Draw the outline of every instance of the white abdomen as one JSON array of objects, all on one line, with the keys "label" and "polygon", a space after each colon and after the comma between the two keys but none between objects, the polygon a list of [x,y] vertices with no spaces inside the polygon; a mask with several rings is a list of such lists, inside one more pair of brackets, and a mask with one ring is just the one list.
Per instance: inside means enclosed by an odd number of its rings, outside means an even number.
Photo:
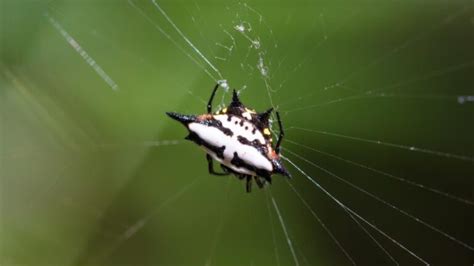
[{"label": "white abdomen", "polygon": [[264,142],[263,136],[258,130],[254,133],[252,133],[253,126],[246,122],[241,127],[240,123],[235,124],[236,119],[241,120],[238,118],[234,118],[230,122],[225,119],[217,119],[222,122],[223,126],[234,132],[232,136],[227,135],[218,128],[198,123],[190,123],[188,126],[189,130],[197,134],[201,140],[211,145],[219,148],[225,146],[223,153],[223,157],[219,157],[216,153],[204,147],[207,153],[220,163],[239,173],[252,175],[256,175],[256,173],[245,168],[234,166],[231,162],[234,157],[234,153],[237,153],[238,157],[247,164],[253,167],[271,172],[273,168],[272,164],[268,158],[261,153],[261,152],[251,145],[242,144],[238,139],[238,135],[244,137],[250,141],[257,140],[263,140]]}]

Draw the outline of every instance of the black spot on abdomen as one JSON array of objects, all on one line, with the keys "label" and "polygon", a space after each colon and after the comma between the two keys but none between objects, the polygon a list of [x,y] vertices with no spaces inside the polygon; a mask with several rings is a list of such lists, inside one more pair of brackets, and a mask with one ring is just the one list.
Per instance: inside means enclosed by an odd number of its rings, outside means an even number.
[{"label": "black spot on abdomen", "polygon": [[232,157],[231,164],[233,165],[240,168],[244,168],[250,171],[254,172],[259,176],[263,177],[268,180],[272,180],[270,178],[271,174],[270,172],[262,169],[257,168],[254,166],[247,163],[238,156],[237,152],[234,152],[233,159]]},{"label": "black spot on abdomen", "polygon": [[202,146],[206,147],[209,150],[215,153],[216,156],[221,159],[224,159],[224,152],[226,148],[226,146],[217,147],[209,144],[205,142],[203,142]]},{"label": "black spot on abdomen", "polygon": [[213,119],[215,120],[211,120],[208,124],[208,126],[210,126],[214,127],[218,129],[226,135],[231,137],[232,135],[233,137],[233,132],[229,129],[223,126],[221,121],[217,120]]},{"label": "black spot on abdomen", "polygon": [[246,138],[238,134],[237,139],[241,144],[250,146],[258,150],[262,155],[266,157],[267,149],[266,145],[261,143],[260,142],[259,140],[255,139],[252,141],[250,141]]},{"label": "black spot on abdomen", "polygon": [[185,139],[192,141],[197,144],[197,145],[206,147],[209,150],[215,153],[218,158],[223,159],[224,159],[224,152],[226,147],[225,146],[217,147],[210,144],[203,140],[195,133],[191,131],[187,137]]}]

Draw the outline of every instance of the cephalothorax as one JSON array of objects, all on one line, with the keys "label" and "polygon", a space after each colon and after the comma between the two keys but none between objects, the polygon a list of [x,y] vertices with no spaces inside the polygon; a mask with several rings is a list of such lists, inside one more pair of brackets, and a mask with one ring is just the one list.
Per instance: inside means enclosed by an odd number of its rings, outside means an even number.
[{"label": "cephalothorax", "polygon": [[[273,108],[259,114],[251,109],[246,108],[240,101],[237,92],[233,91],[232,101],[229,106],[212,114],[212,102],[219,85],[217,83],[212,92],[207,107],[207,113],[200,115],[184,115],[172,112],[167,112],[168,116],[180,122],[188,128],[189,134],[186,138],[202,147],[207,153],[208,169],[210,174],[219,175],[227,175],[233,173],[240,179],[246,179],[246,186],[247,192],[251,191],[252,177],[261,189],[266,182],[271,183],[271,175],[278,174],[289,177],[289,173],[284,167],[280,158],[280,145],[284,135],[279,113],[276,113],[280,130],[278,139],[274,149],[272,145],[272,136],[269,128],[270,123],[269,119]],[[221,174],[213,170],[213,159],[219,162],[223,171]]]}]

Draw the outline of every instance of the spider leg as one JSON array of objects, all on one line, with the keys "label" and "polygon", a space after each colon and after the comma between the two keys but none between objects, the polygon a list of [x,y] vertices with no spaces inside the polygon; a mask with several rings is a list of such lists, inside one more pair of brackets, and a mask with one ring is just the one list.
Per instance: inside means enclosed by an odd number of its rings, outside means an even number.
[{"label": "spider leg", "polygon": [[248,175],[247,174],[246,185],[246,189],[247,193],[250,193],[251,192],[252,182],[252,176]]},{"label": "spider leg", "polygon": [[214,168],[213,167],[213,160],[209,154],[206,154],[206,158],[208,162],[208,169],[209,173],[214,175],[221,176],[228,175],[229,173],[227,172],[223,173],[219,173],[215,172]]},{"label": "spider leg", "polygon": [[258,177],[260,180],[264,181],[265,184],[265,181],[269,183],[270,184],[272,183],[271,174],[267,172],[261,171],[263,172],[257,173],[259,174]]},{"label": "spider leg", "polygon": [[228,174],[232,173],[232,170],[226,166],[222,164],[220,164],[221,168],[223,172]]},{"label": "spider leg", "polygon": [[256,176],[254,178],[259,188],[262,189],[264,186],[266,181],[264,181],[266,180],[260,177]]},{"label": "spider leg", "polygon": [[276,112],[279,128],[279,135],[276,146],[275,147],[275,151],[278,155],[280,152],[280,146],[283,138],[285,134],[283,129],[279,112]]},{"label": "spider leg", "polygon": [[219,83],[217,83],[214,88],[212,92],[209,100],[207,106],[207,113],[209,113],[209,115],[212,111],[212,105],[213,99],[217,90],[219,86]]}]

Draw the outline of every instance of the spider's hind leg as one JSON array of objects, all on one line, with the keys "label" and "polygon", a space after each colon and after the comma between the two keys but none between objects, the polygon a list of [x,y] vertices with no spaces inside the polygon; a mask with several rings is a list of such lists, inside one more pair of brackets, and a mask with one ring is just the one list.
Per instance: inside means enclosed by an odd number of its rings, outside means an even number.
[{"label": "spider's hind leg", "polygon": [[208,154],[206,154],[206,158],[208,162],[208,169],[209,173],[215,175],[220,176],[229,175],[229,172],[225,171],[223,172],[225,173],[221,173],[215,172],[215,171],[213,167],[213,161],[212,157]]},{"label": "spider's hind leg", "polygon": [[264,178],[257,176],[254,177],[254,178],[256,182],[256,183],[261,190],[264,186],[265,186],[266,182]]},{"label": "spider's hind leg", "polygon": [[224,165],[225,164],[220,164],[220,166],[223,172],[229,174],[235,174],[235,172],[230,168]]},{"label": "spider's hind leg", "polygon": [[247,193],[250,193],[251,192],[252,184],[252,176],[248,175],[246,177],[246,189]]}]

